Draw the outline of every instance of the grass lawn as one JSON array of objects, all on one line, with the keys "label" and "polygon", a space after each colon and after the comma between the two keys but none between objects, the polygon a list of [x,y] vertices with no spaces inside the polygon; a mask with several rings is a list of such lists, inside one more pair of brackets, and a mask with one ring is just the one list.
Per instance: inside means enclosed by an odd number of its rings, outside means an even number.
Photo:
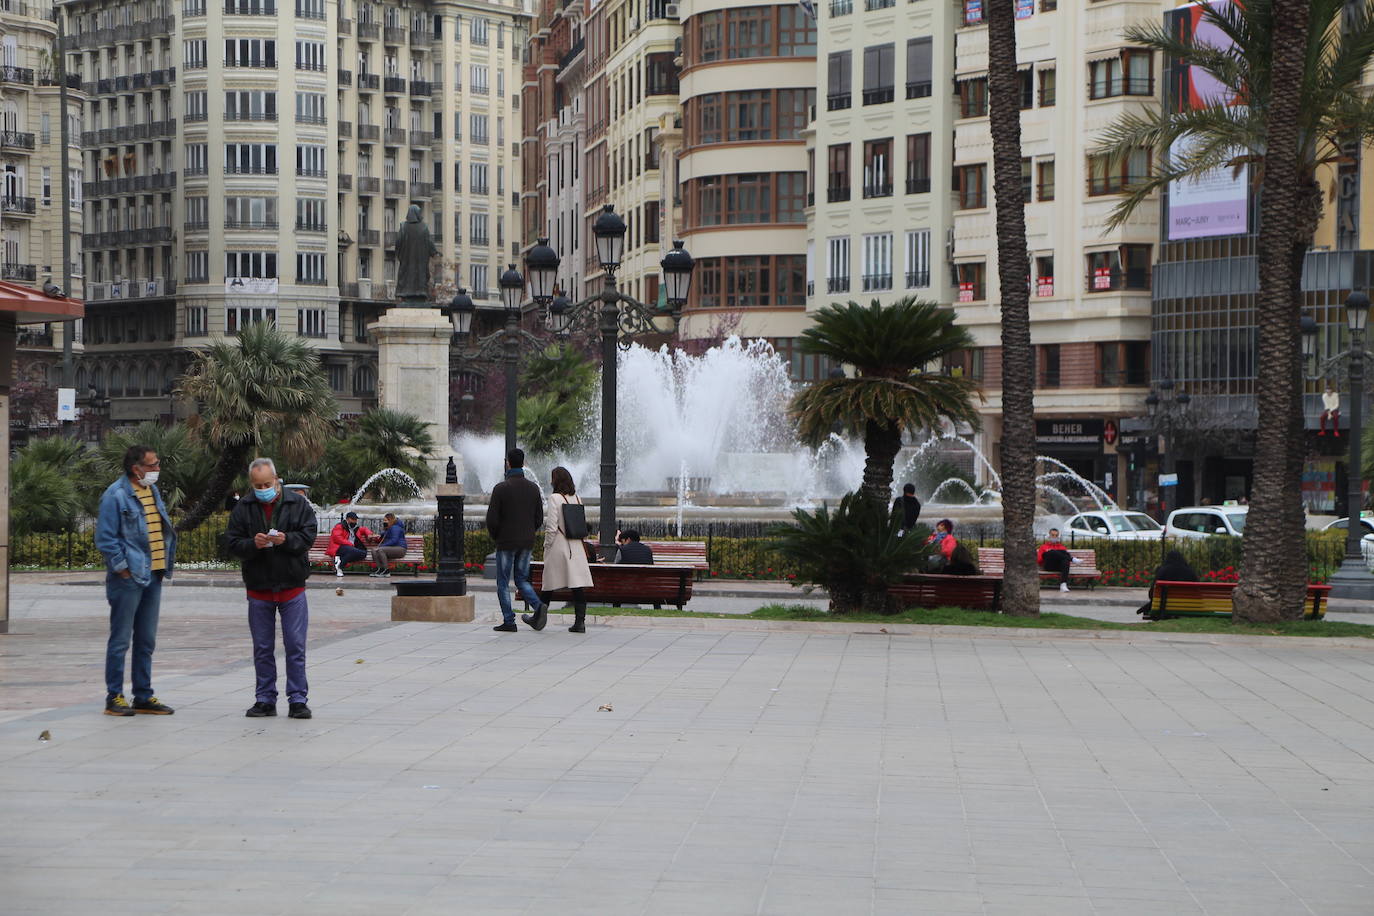
[{"label": "grass lawn", "polygon": [[633,616],[857,622],[1087,630],[1148,630],[1156,632],[1374,638],[1374,625],[1329,621],[1289,621],[1276,624],[1258,625],[1235,623],[1223,618],[1186,618],[1155,622],[1119,623],[1055,613],[1044,613],[1034,618],[1015,618],[990,612],[951,607],[928,609],[910,609],[894,615],[856,614],[836,615],[804,605],[769,604],[746,615],[690,612],[672,609],[592,607],[587,610],[589,614],[601,616]]}]

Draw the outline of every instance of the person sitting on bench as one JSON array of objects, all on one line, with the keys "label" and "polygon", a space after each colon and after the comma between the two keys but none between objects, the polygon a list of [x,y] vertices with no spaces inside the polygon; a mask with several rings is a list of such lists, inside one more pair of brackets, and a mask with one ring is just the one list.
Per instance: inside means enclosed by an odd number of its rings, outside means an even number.
[{"label": "person sitting on bench", "polygon": [[1196,582],[1200,581],[1197,573],[1178,550],[1174,549],[1167,552],[1162,564],[1156,569],[1145,603],[1136,613],[1148,615],[1153,606],[1154,583],[1159,581],[1174,582]]},{"label": "person sitting on bench", "polygon": [[957,540],[953,534],[953,522],[949,519],[942,519],[937,523],[935,532],[927,539],[927,543],[935,546],[935,552],[929,557],[932,571],[942,574],[953,575],[977,575],[979,570],[967,548]]},{"label": "person sitting on bench", "polygon": [[1039,546],[1037,552],[1037,563],[1045,571],[1058,573],[1060,577],[1060,592],[1069,592],[1069,576],[1071,565],[1076,561],[1071,555],[1060,538],[1059,528],[1050,528],[1046,541]]},{"label": "person sitting on bench", "polygon": [[622,532],[617,532],[616,541],[619,547],[616,563],[623,564],[653,565],[654,560],[651,548],[641,542],[641,534],[636,530],[630,529]]},{"label": "person sitting on bench", "polygon": [[380,543],[371,549],[372,559],[378,568],[369,576],[381,578],[390,577],[391,560],[402,559],[406,553],[405,528],[393,513],[388,512],[383,517],[385,528]]}]

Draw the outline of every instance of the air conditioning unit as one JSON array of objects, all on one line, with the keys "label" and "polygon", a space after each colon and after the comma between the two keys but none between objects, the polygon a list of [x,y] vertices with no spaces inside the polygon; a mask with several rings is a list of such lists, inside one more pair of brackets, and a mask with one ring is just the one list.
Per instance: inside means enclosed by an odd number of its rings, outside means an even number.
[{"label": "air conditioning unit", "polygon": [[664,9],[666,18],[675,20],[679,18],[679,4],[675,3],[666,3]]},{"label": "air conditioning unit", "polygon": [[359,298],[364,299],[372,299],[372,279],[359,279],[357,284],[358,288]]}]

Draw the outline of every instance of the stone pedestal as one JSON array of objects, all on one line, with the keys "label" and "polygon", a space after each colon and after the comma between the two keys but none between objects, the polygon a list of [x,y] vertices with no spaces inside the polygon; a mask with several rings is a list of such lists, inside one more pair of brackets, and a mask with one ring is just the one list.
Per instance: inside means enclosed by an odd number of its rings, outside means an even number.
[{"label": "stone pedestal", "polygon": [[[428,425],[441,457],[432,461],[436,482],[443,479],[444,463],[450,450],[449,421],[449,361],[453,322],[437,309],[413,308],[391,308],[368,328],[376,337],[379,347],[378,395],[381,406],[417,415]],[[432,488],[426,495],[435,495]]]},{"label": "stone pedestal", "polygon": [[471,595],[425,595],[407,596],[397,595],[392,598],[391,621],[430,622],[472,622],[475,616],[475,598]]}]

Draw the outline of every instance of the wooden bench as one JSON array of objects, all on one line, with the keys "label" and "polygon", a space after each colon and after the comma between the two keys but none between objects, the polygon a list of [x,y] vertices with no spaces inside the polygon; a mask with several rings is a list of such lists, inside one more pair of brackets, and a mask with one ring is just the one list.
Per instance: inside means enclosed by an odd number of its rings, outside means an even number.
[{"label": "wooden bench", "polygon": [[[405,537],[406,543],[406,553],[404,557],[392,561],[392,571],[406,571],[418,577],[419,568],[424,562],[424,535],[407,533]],[[317,535],[308,556],[312,572],[333,572],[332,559],[326,555],[331,536],[325,532]],[[358,561],[344,566],[344,573],[353,574],[376,571],[369,554],[368,560]]]},{"label": "wooden bench", "polygon": [[[593,585],[584,591],[584,598],[591,604],[652,604],[656,609],[665,604],[674,605],[679,611],[691,598],[694,574],[693,567],[684,565],[590,564]],[[531,584],[547,602],[572,600],[571,590],[563,589],[545,594],[542,587],[543,562],[531,562]]]},{"label": "wooden bench", "polygon": [[901,583],[889,586],[888,594],[896,598],[903,607],[922,607],[929,608],[949,606],[996,611],[1000,609],[1002,576],[984,575],[963,576],[940,574],[908,574]]},{"label": "wooden bench", "polygon": [[[1102,575],[1096,566],[1096,555],[1094,549],[1069,549],[1070,556],[1079,561],[1071,565],[1069,576],[1071,583],[1087,584],[1090,588],[1095,586]],[[1005,574],[1004,552],[1002,548],[979,547],[977,555],[979,569],[981,574],[1001,577]],[[1058,581],[1059,573],[1051,571],[1039,570],[1041,581]]]},{"label": "wooden bench", "polygon": [[709,571],[706,543],[702,541],[645,541],[640,541],[651,549],[655,564],[690,566],[700,574]]},{"label": "wooden bench", "polygon": [[[1149,609],[1141,608],[1138,612],[1151,621],[1182,617],[1217,617],[1230,618],[1232,614],[1232,593],[1238,582],[1196,582],[1158,581],[1153,585]],[[1309,584],[1303,615],[1303,619],[1320,619],[1324,617],[1330,585]]]}]

